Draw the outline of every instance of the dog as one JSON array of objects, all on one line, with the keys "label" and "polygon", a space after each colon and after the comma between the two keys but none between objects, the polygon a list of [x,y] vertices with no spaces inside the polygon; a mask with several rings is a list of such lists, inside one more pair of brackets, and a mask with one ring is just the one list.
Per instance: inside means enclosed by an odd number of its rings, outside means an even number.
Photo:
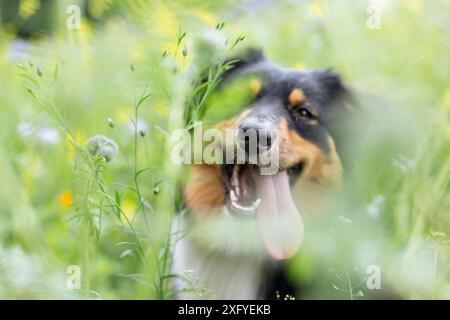
[{"label": "dog", "polygon": [[[181,276],[175,280],[174,285],[180,299],[250,299],[275,298],[276,291],[288,290],[291,295],[295,295],[295,288],[285,281],[279,270],[280,261],[288,259],[298,252],[304,235],[303,216],[308,215],[317,215],[326,210],[328,194],[337,188],[342,181],[343,167],[340,155],[339,130],[339,121],[347,116],[350,109],[348,102],[350,93],[338,74],[331,70],[304,71],[284,68],[269,61],[261,51],[250,50],[235,62],[222,76],[216,91],[222,92],[235,81],[244,80],[237,86],[241,88],[248,84],[251,99],[235,104],[242,104],[242,108],[228,118],[215,124],[214,128],[221,131],[236,130],[236,139],[231,142],[225,141],[218,142],[220,150],[225,154],[231,145],[233,156],[240,150],[246,155],[245,161],[222,164],[198,164],[191,167],[184,191],[184,197],[188,213],[181,221],[179,228],[187,231],[187,235],[176,243],[173,261],[173,272]],[[270,174],[262,174],[261,170],[266,167],[260,160],[250,163],[251,154],[259,155],[274,151],[278,156],[276,170]],[[256,133],[255,148],[251,148],[248,132]],[[230,101],[233,106],[233,92]],[[209,108],[219,108],[213,105]]]}]

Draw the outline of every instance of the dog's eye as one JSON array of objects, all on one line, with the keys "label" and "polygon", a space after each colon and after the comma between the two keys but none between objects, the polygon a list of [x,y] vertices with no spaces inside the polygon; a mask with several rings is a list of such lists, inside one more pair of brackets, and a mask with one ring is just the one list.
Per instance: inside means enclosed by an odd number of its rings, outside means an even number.
[{"label": "dog's eye", "polygon": [[299,108],[297,111],[298,115],[300,115],[300,116],[305,118],[312,119],[315,117],[313,115],[308,109],[304,108]]}]

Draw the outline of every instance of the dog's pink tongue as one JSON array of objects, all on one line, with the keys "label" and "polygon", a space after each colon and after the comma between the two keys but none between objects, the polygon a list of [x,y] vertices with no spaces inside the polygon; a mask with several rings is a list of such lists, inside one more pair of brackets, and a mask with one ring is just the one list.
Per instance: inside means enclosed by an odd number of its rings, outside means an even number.
[{"label": "dog's pink tongue", "polygon": [[263,175],[253,172],[253,177],[256,187],[257,196],[262,200],[257,210],[257,217],[263,241],[269,253],[276,259],[286,259],[292,257],[298,250],[303,238],[303,221],[293,201],[289,185],[288,176],[286,170],[273,175]]}]

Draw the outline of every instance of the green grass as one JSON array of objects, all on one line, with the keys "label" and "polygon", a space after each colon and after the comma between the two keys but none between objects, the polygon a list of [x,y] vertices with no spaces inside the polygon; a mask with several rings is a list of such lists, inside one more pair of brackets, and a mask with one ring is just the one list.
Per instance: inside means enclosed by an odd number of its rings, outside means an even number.
[{"label": "green grass", "polygon": [[[169,132],[204,117],[207,103],[201,98],[210,94],[224,66],[224,58],[247,46],[261,47],[271,60],[285,66],[314,69],[333,66],[359,95],[366,111],[353,148],[351,170],[331,212],[323,219],[307,219],[305,242],[300,253],[288,265],[289,274],[309,298],[363,299],[377,297],[378,292],[365,287],[367,265],[380,265],[382,287],[404,298],[448,299],[450,295],[449,244],[450,222],[450,99],[448,5],[444,1],[393,1],[382,13],[382,29],[372,31],[366,27],[366,2],[334,1],[280,1],[273,7],[253,9],[229,1],[224,3],[192,1],[163,2],[101,1],[104,7],[91,8],[103,23],[97,25],[84,20],[80,32],[65,29],[65,7],[61,4],[51,17],[55,24],[53,36],[32,39],[25,57],[19,59],[10,49],[14,42],[13,26],[7,24],[0,32],[0,138],[0,298],[87,298],[158,299],[174,297],[170,287],[171,246],[178,236],[170,233],[172,218],[180,201],[179,186],[184,181],[185,169],[169,162],[170,149]],[[117,143],[119,152],[110,162],[89,153],[85,144],[89,138],[98,134],[106,135]],[[82,268],[82,289],[68,291],[66,270],[72,264]],[[208,84],[193,95],[192,81],[205,69],[210,71]],[[213,117],[226,116],[225,112],[213,110]]]}]

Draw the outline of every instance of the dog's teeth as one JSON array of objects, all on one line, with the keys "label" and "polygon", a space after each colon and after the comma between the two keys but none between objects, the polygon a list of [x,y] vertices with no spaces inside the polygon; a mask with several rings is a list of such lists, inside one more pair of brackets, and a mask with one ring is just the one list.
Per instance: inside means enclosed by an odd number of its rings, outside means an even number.
[{"label": "dog's teeth", "polygon": [[261,199],[259,198],[255,200],[255,202],[254,200],[252,204],[254,209],[256,210],[259,206],[261,202]]},{"label": "dog's teeth", "polygon": [[231,189],[229,196],[230,194],[230,199],[232,202],[236,202],[237,201],[237,197],[234,191],[232,190]]},{"label": "dog's teeth", "polygon": [[243,206],[237,203],[232,201],[231,203],[233,207],[241,211],[252,212],[256,209],[255,208],[254,206]]},{"label": "dog's teeth", "polygon": [[251,207],[246,207],[238,204],[237,207],[239,209],[243,211],[253,211],[253,208]]}]

